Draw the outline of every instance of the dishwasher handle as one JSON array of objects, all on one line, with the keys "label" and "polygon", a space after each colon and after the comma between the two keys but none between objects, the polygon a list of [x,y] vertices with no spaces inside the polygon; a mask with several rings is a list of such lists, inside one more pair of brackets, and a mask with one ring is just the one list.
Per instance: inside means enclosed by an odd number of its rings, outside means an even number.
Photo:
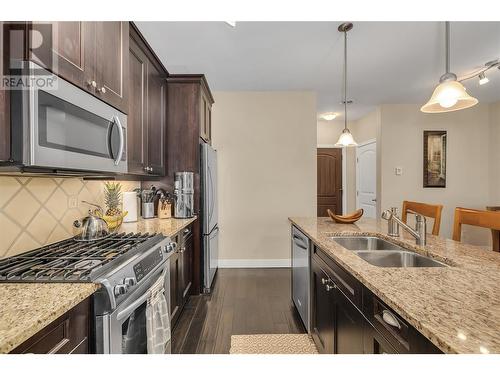
[{"label": "dishwasher handle", "polygon": [[304,242],[303,238],[302,238],[299,236],[294,234],[293,236],[294,244],[301,248],[305,250],[308,250],[308,248],[306,244]]}]

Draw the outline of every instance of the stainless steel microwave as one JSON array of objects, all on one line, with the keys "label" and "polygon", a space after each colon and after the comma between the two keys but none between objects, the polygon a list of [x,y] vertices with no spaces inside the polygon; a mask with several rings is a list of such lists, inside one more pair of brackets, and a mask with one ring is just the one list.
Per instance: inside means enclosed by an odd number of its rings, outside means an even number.
[{"label": "stainless steel microwave", "polygon": [[[26,88],[11,90],[11,151],[14,161],[22,164],[23,168],[31,170],[44,169],[57,171],[106,172],[122,174],[127,172],[127,116],[123,113],[81,89],[44,69],[32,62],[25,62],[20,75],[26,83]],[[38,80],[40,84],[33,84]]]}]

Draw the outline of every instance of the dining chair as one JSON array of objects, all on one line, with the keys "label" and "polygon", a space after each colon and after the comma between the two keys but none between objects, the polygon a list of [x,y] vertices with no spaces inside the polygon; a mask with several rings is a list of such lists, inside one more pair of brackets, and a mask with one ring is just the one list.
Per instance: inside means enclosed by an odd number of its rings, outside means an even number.
[{"label": "dining chair", "polygon": [[462,227],[463,224],[481,227],[496,230],[500,230],[500,211],[487,211],[457,207],[455,210],[454,222],[453,235],[453,240],[457,241],[461,241]]},{"label": "dining chair", "polygon": [[442,205],[436,205],[418,202],[408,201],[403,201],[402,216],[402,221],[407,224],[407,213],[412,212],[420,214],[426,217],[429,217],[434,219],[432,234],[438,236],[440,231],[441,214],[443,207]]}]

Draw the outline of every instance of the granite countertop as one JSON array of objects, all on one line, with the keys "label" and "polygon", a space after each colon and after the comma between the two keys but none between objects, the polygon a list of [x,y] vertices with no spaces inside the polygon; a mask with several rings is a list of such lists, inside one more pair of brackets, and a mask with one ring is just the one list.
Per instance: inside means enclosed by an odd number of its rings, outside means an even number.
[{"label": "granite countertop", "polygon": [[[7,353],[38,332],[53,321],[99,289],[99,285],[90,283],[0,283],[0,353]],[[174,218],[164,219],[140,219],[136,222],[130,223],[125,223],[121,226],[120,231],[128,232],[155,233],[161,233],[167,236],[173,236],[197,219],[196,217],[188,219],[178,219]]]},{"label": "granite countertop", "polygon": [[141,218],[136,222],[127,223],[123,223],[119,230],[122,232],[161,233],[167,236],[173,236],[193,222],[197,219],[196,215],[195,217],[187,219],[180,219],[174,218],[160,219],[156,218],[146,219]]},{"label": "granite countertop", "polygon": [[0,287],[0,353],[7,353],[34,335],[49,324],[99,289],[99,284],[81,283],[2,283]]},{"label": "granite countertop", "polygon": [[[387,236],[387,222],[373,219],[362,219],[353,225],[337,224],[328,218],[290,218],[289,220],[303,231],[323,250],[412,325],[445,353],[500,353],[500,254],[480,247],[464,244],[428,234],[426,247],[416,247],[415,239],[401,229],[401,237],[396,239]],[[394,241],[421,254],[426,255],[448,264],[451,267],[417,268],[385,268],[373,266],[329,238],[333,235],[350,235],[368,234]]]}]

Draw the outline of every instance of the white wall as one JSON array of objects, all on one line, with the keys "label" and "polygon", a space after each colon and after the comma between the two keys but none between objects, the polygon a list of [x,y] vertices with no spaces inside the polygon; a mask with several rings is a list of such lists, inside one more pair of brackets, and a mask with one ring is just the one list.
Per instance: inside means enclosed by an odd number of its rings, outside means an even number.
[{"label": "white wall", "polygon": [[290,264],[290,225],[287,218],[291,216],[316,216],[316,95],[310,92],[287,92],[215,92],[212,122],[213,132],[213,145],[218,151],[219,217],[220,234],[219,255],[221,266],[285,266]]},{"label": "white wall", "polygon": [[[419,111],[419,105],[382,105],[381,110],[381,186],[381,205],[383,209],[393,206],[401,207],[403,199],[444,205],[441,226],[441,236],[451,238],[454,210],[456,206],[483,209],[490,203],[489,195],[491,188],[489,182],[490,165],[489,160],[489,106],[485,104],[465,110],[443,114],[425,114]],[[447,188],[423,188],[423,130],[447,130]],[[486,245],[490,242],[490,236],[487,230],[468,227],[464,228],[462,240],[468,243]],[[394,167],[403,167],[402,176],[395,176]]]}]

